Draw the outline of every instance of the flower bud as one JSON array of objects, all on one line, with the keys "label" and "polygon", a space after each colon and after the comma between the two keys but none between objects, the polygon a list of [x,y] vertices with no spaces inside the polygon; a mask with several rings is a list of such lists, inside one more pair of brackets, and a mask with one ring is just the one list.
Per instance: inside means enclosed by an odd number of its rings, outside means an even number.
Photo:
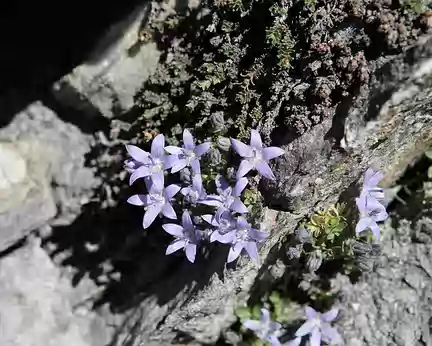
[{"label": "flower bud", "polygon": [[225,137],[218,137],[216,143],[219,149],[223,150],[224,151],[228,151],[230,148],[231,144],[229,138]]},{"label": "flower bud", "polygon": [[208,153],[208,157],[211,164],[216,165],[220,163],[222,159],[222,156],[220,152],[217,148],[211,148]]},{"label": "flower bud", "polygon": [[309,256],[307,260],[307,266],[310,272],[313,273],[319,269],[322,263],[323,259],[320,251],[316,250],[318,251],[313,251],[313,252],[309,254]]},{"label": "flower bud", "polygon": [[223,116],[223,112],[217,112],[212,114],[211,114],[209,118],[211,125],[211,131],[214,132],[219,132],[225,129],[225,121]]}]

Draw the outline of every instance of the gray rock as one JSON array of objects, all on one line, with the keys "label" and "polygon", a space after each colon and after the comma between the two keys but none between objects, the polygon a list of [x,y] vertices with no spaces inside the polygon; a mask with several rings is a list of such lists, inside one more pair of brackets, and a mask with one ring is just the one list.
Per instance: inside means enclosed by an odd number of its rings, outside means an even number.
[{"label": "gray rock", "polygon": [[[79,308],[74,308],[79,302],[77,298],[78,289],[74,289],[66,278],[62,278],[59,270],[53,264],[36,239],[32,239],[29,243],[12,254],[0,260],[0,344],[4,346],[58,346],[62,345],[85,346],[104,346],[109,342],[112,331],[107,327],[99,316],[87,309]],[[83,300],[83,295],[79,298]]]},{"label": "gray rock", "polygon": [[[5,249],[24,237],[31,231],[43,225],[57,216],[57,223],[70,222],[80,211],[82,205],[87,202],[97,182],[93,175],[93,171],[84,167],[85,155],[90,149],[91,136],[84,136],[78,128],[59,119],[56,114],[37,101],[15,116],[13,122],[8,126],[0,130],[0,171],[3,177],[0,189],[0,251]],[[56,188],[52,188],[53,182]]]},{"label": "gray rock", "polygon": [[156,68],[160,55],[155,43],[149,43],[141,44],[138,40],[142,23],[145,22],[151,8],[151,3],[139,7],[127,18],[112,27],[95,50],[88,61],[74,69],[69,75],[65,76],[53,86],[54,96],[63,104],[73,108],[77,108],[81,111],[91,116],[102,115],[110,118],[129,109],[133,106],[133,97],[148,77]]},{"label": "gray rock", "polygon": [[[367,167],[372,166],[386,174],[385,184],[389,185],[398,178],[409,164],[421,155],[424,150],[432,141],[432,78],[430,78],[432,62],[432,39],[429,39],[389,62],[376,71],[368,92],[364,91],[343,116],[339,115],[332,120],[325,121],[289,144],[284,158],[276,160],[277,183],[266,185],[270,201],[276,201],[279,206],[295,211],[296,215],[268,210],[263,226],[271,232],[271,237],[261,250],[261,257],[265,260],[258,280],[264,280],[269,267],[280,256],[283,237],[297,228],[297,221],[318,206],[336,202],[342,193],[353,194],[352,188],[363,174]],[[185,290],[174,300],[163,307],[148,299],[138,311],[149,317],[140,323],[139,334],[129,337],[134,340],[132,346],[156,340],[163,344],[168,344],[178,330],[203,343],[215,342],[223,331],[235,320],[234,307],[248,297],[251,286],[257,279],[258,270],[246,259],[241,259],[235,270],[225,271],[223,281],[215,275],[207,286],[197,293]],[[393,314],[394,310],[378,311],[373,306],[368,316],[361,322],[375,326],[375,330],[366,330],[363,337],[367,345],[370,340],[379,340],[375,345],[389,345],[387,335],[394,331],[376,329],[382,319]],[[395,341],[408,345],[413,335],[410,326],[406,334],[401,327],[398,335],[393,334]],[[409,288],[401,285],[399,290],[389,297],[396,299],[409,296]],[[151,325],[163,320],[158,329],[154,330]],[[381,292],[393,290],[389,283]],[[344,136],[337,135],[342,127]],[[165,281],[163,286],[170,286]],[[372,299],[367,296],[361,299]]]}]

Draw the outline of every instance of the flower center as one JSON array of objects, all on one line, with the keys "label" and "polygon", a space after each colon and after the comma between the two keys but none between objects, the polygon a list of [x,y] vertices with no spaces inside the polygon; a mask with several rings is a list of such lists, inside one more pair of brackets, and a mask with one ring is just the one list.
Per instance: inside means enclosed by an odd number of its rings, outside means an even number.
[{"label": "flower center", "polygon": [[254,148],[252,148],[253,152],[253,158],[252,156],[251,161],[255,164],[257,164],[263,161],[263,158],[262,151],[258,149]]},{"label": "flower center", "polygon": [[163,171],[164,166],[162,161],[158,158],[154,159],[153,160],[153,165],[151,169],[152,171],[152,173],[157,173]]},{"label": "flower center", "polygon": [[160,205],[165,203],[165,199],[162,193],[158,194],[150,194],[150,199],[151,197],[152,204]]},{"label": "flower center", "polygon": [[237,241],[244,242],[244,241],[248,241],[250,238],[249,234],[249,230],[247,229],[240,229],[236,231],[236,235]]},{"label": "flower center", "polygon": [[187,161],[189,165],[192,160],[196,159],[196,154],[194,150],[187,149],[183,149],[182,155]]}]

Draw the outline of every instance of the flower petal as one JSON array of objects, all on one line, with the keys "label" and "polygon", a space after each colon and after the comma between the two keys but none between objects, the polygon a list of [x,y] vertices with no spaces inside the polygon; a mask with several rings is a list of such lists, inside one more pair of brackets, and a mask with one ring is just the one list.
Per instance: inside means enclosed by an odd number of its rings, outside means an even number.
[{"label": "flower petal", "polygon": [[206,153],[207,153],[210,148],[212,144],[211,142],[207,142],[200,144],[195,147],[195,152],[198,157],[200,157]]},{"label": "flower petal", "polygon": [[236,198],[233,203],[229,206],[230,210],[234,211],[241,214],[244,213],[248,213],[248,209],[247,208],[242,201],[238,198]]},{"label": "flower petal", "polygon": [[166,224],[162,225],[162,228],[168,233],[174,236],[179,237],[183,237],[183,227],[179,226],[181,225],[174,224],[168,223],[170,224]]},{"label": "flower petal", "polygon": [[158,134],[153,140],[151,146],[151,154],[153,158],[162,158],[165,154],[164,148],[165,144],[165,139],[163,134]]},{"label": "flower petal", "polygon": [[248,329],[253,331],[256,332],[261,330],[261,322],[256,320],[247,320],[242,323],[242,325]]},{"label": "flower petal", "polygon": [[231,244],[235,241],[236,235],[235,236],[235,231],[224,234],[220,234],[217,230],[213,232],[210,237],[210,242],[211,242],[217,241],[223,244]]},{"label": "flower petal", "polygon": [[365,173],[365,177],[364,181],[363,188],[370,189],[375,188],[380,182],[384,177],[384,174],[381,173],[377,171],[375,171],[371,168],[368,168],[366,172]]},{"label": "flower petal", "polygon": [[162,210],[161,211],[164,216],[170,219],[177,219],[177,216],[174,209],[170,203],[166,203],[162,206]]},{"label": "flower petal", "polygon": [[189,150],[193,150],[195,148],[195,144],[194,139],[192,135],[189,130],[185,129],[183,132],[183,136],[184,148]]},{"label": "flower petal", "polygon": [[370,230],[371,229],[374,236],[374,240],[378,243],[380,242],[380,228],[376,223],[372,223],[370,226]]},{"label": "flower petal", "polygon": [[166,146],[165,149],[168,153],[177,155],[182,153],[182,148],[177,146]]},{"label": "flower petal", "polygon": [[300,346],[301,342],[301,337],[298,337],[292,340],[288,341],[289,342],[283,345],[285,346]]},{"label": "flower petal", "polygon": [[137,194],[128,198],[127,202],[133,205],[140,206],[147,206],[151,203],[150,202],[148,195]]},{"label": "flower petal", "polygon": [[261,242],[265,240],[269,237],[269,233],[260,231],[254,229],[250,229],[250,231],[249,232],[251,237],[257,242]]},{"label": "flower petal", "polygon": [[285,154],[285,150],[282,149],[277,147],[268,147],[263,149],[263,156],[266,161],[276,158]]},{"label": "flower petal", "polygon": [[177,159],[174,165],[172,166],[171,173],[175,173],[181,170],[187,166],[187,160],[185,159]]},{"label": "flower petal", "polygon": [[231,187],[229,185],[228,183],[222,175],[218,174],[215,179],[215,184],[217,189],[220,189],[224,191]]},{"label": "flower petal", "polygon": [[262,142],[261,137],[258,131],[256,130],[251,130],[251,133],[250,146],[255,148],[258,149],[262,149]]},{"label": "flower petal", "polygon": [[339,312],[339,308],[332,308],[331,310],[327,311],[328,312],[322,314],[322,319],[326,322],[332,322],[337,316]]},{"label": "flower petal", "polygon": [[316,327],[316,323],[315,320],[308,320],[296,331],[295,336],[300,337],[311,333],[314,328]]},{"label": "flower petal", "polygon": [[202,177],[201,174],[194,174],[192,180],[192,184],[195,188],[196,190],[200,192],[203,191],[202,181]]},{"label": "flower petal", "polygon": [[258,163],[255,167],[260,174],[266,178],[272,180],[276,180],[276,179],[270,167],[265,161]]},{"label": "flower petal", "polygon": [[305,313],[308,319],[310,320],[316,318],[318,316],[318,312],[314,309],[312,307],[306,306],[305,309]]},{"label": "flower petal", "polygon": [[186,245],[185,251],[187,259],[192,263],[194,263],[196,255],[197,246],[194,244],[190,244]]},{"label": "flower petal", "polygon": [[321,346],[321,333],[320,329],[316,327],[312,331],[310,339],[310,346]]},{"label": "flower petal", "polygon": [[147,164],[149,159],[149,153],[143,150],[136,146],[132,145],[126,145],[126,149],[130,156],[137,161],[142,163]]},{"label": "flower petal", "polygon": [[242,192],[248,184],[248,179],[246,178],[242,178],[238,179],[234,187],[232,194],[232,196],[237,197],[239,197],[240,196]]},{"label": "flower petal", "polygon": [[153,185],[159,189],[163,189],[164,185],[164,176],[163,172],[159,171],[161,172],[156,172],[151,175],[151,178]]},{"label": "flower petal", "polygon": [[240,156],[248,158],[253,156],[253,151],[251,147],[243,143],[238,140],[231,138],[230,137],[231,144],[234,149]]},{"label": "flower petal", "polygon": [[170,200],[180,191],[181,187],[175,184],[171,184],[164,189],[165,195],[168,200]]},{"label": "flower petal", "polygon": [[216,197],[213,195],[208,195],[206,199],[200,200],[199,199],[198,203],[210,206],[219,207],[223,205],[223,203],[219,200],[212,197]]},{"label": "flower petal", "polygon": [[267,338],[267,339],[270,343],[271,346],[281,346],[281,344],[277,337],[274,335],[269,335]]},{"label": "flower petal", "polygon": [[192,188],[188,187],[185,187],[181,189],[180,193],[185,196],[187,196],[193,192]]},{"label": "flower petal", "polygon": [[177,155],[169,155],[164,157],[164,170],[170,169],[171,168],[177,163],[179,159]]},{"label": "flower petal", "polygon": [[185,241],[183,240],[175,240],[167,247],[166,251],[166,255],[172,254],[173,253],[185,247]]},{"label": "flower petal", "polygon": [[182,215],[182,224],[184,229],[187,230],[193,229],[194,227],[191,217],[188,211],[185,210]]},{"label": "flower petal", "polygon": [[143,218],[143,228],[145,229],[149,227],[153,222],[158,215],[160,214],[161,210],[161,206],[159,205],[151,205],[146,211]]},{"label": "flower petal", "polygon": [[327,341],[328,344],[333,345],[338,345],[343,343],[343,340],[336,328],[332,327],[328,324],[324,323],[321,327],[322,336],[325,341]]},{"label": "flower petal", "polygon": [[194,159],[190,161],[190,165],[192,169],[192,171],[196,174],[200,174],[201,172],[200,163],[198,159]]},{"label": "flower petal", "polygon": [[204,219],[203,220],[212,225],[216,227],[217,225],[218,227],[218,223],[216,222],[215,221],[213,215],[209,214],[204,214],[206,215],[202,215],[200,216]]},{"label": "flower petal", "polygon": [[237,171],[236,175],[236,179],[238,180],[248,173],[250,170],[254,168],[254,166],[247,160],[242,160]]},{"label": "flower petal", "polygon": [[238,258],[240,254],[243,249],[243,244],[239,243],[238,243],[231,247],[228,255],[227,262],[228,263],[232,262]]},{"label": "flower petal", "polygon": [[267,309],[263,308],[261,310],[261,324],[270,324],[270,320],[271,320],[270,316],[270,312]]},{"label": "flower petal", "polygon": [[245,247],[246,252],[248,253],[250,257],[255,263],[259,264],[259,256],[257,246],[255,242],[246,242]]},{"label": "flower petal", "polygon": [[366,229],[370,227],[373,222],[370,217],[364,217],[360,218],[356,226],[356,234],[358,234],[366,230]]},{"label": "flower petal", "polygon": [[137,179],[145,177],[150,175],[151,173],[150,169],[148,167],[144,166],[141,166],[135,170],[131,175],[129,181],[129,185],[132,185]]},{"label": "flower petal", "polygon": [[237,219],[237,228],[240,229],[246,229],[250,230],[250,226],[246,219],[244,217],[240,216]]}]

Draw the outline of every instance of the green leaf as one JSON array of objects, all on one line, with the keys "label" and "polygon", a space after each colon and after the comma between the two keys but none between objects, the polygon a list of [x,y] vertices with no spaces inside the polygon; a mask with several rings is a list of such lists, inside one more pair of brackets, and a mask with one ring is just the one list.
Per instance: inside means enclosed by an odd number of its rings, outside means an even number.
[{"label": "green leaf", "polygon": [[242,323],[243,322],[247,320],[251,319],[252,315],[252,314],[249,308],[247,307],[240,307],[235,310],[235,313]]},{"label": "green leaf", "polygon": [[431,179],[432,179],[432,167],[431,165],[428,169],[428,178]]},{"label": "green leaf", "polygon": [[257,305],[255,305],[252,309],[252,315],[253,319],[259,320],[261,315],[261,307]]}]

